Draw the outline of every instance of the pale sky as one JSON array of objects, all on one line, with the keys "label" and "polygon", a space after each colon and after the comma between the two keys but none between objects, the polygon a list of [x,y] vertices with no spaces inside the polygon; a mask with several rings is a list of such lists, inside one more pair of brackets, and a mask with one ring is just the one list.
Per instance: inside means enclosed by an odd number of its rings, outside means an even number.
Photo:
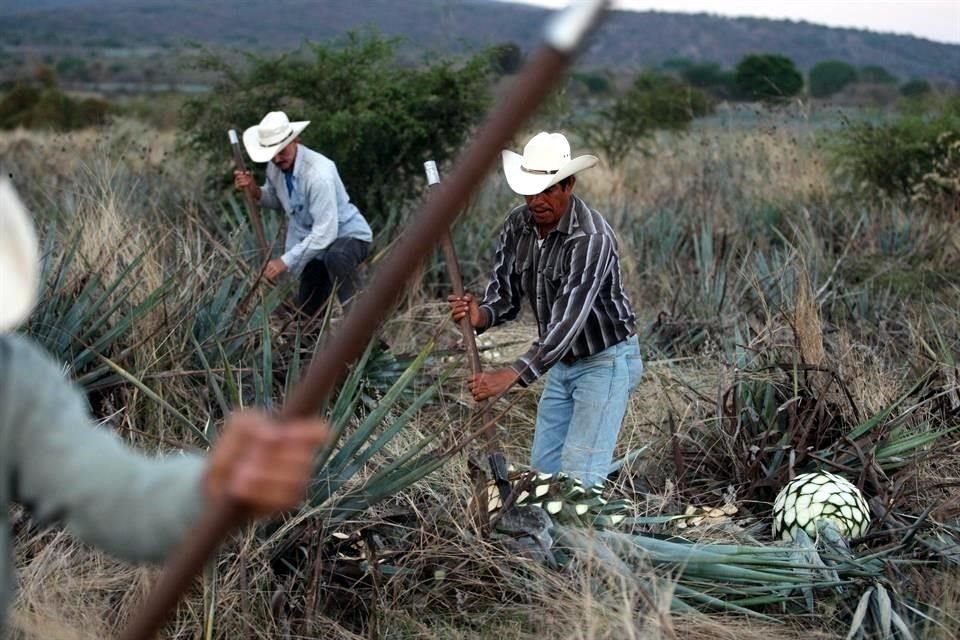
[{"label": "pale sky", "polygon": [[[670,1],[614,0],[613,7],[618,9],[649,10],[698,13],[703,12],[735,17],[744,16],[799,20],[830,26],[854,28],[911,35],[941,42],[960,44],[960,0],[809,0],[805,1],[741,0],[676,0]],[[568,0],[500,0],[522,2],[550,7],[562,7],[568,4]]]}]

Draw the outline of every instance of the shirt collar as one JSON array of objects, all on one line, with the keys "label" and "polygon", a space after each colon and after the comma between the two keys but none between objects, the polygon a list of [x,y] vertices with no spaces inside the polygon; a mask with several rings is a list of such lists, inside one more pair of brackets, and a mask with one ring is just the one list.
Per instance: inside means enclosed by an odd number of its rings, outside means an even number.
[{"label": "shirt collar", "polygon": [[[299,178],[301,171],[302,164],[303,146],[299,144],[297,146],[297,151],[293,166],[289,174],[293,178]],[[280,173],[286,175],[286,172],[282,171]]]}]

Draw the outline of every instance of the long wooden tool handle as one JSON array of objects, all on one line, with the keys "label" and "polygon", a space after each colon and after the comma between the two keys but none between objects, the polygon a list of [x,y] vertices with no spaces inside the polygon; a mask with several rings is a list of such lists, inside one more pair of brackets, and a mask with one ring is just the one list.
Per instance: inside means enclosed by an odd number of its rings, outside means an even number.
[{"label": "long wooden tool handle", "polygon": [[[455,295],[461,298],[465,293],[460,268],[449,229],[446,229],[442,236],[441,243],[447,272]],[[459,323],[471,366],[471,371],[474,375],[483,371],[476,342],[475,333],[468,314]],[[439,173],[435,162],[431,160],[424,163],[428,184],[431,188],[439,183]]]},{"label": "long wooden tool handle", "polygon": [[[262,259],[269,259],[269,250],[262,222],[259,213],[259,206],[249,189],[244,189],[244,195],[248,212],[253,228]],[[242,172],[246,172],[246,168],[239,142],[236,130],[230,129],[228,132],[228,136],[231,146],[235,168]]]},{"label": "long wooden tool handle", "polygon": [[[546,30],[545,43],[523,69],[511,88],[461,157],[447,181],[435,188],[409,227],[381,263],[368,288],[357,297],[337,330],[320,353],[311,362],[305,374],[283,406],[282,419],[316,415],[351,363],[361,356],[372,337],[403,290],[410,276],[434,247],[465,205],[468,198],[485,177],[502,149],[535,111],[562,76],[583,39],[599,21],[611,0],[581,0],[552,19]],[[195,531],[189,532],[139,613],[120,636],[120,640],[148,640],[153,637],[190,583],[225,536],[247,518],[245,512],[230,500],[224,500],[212,506]]]}]

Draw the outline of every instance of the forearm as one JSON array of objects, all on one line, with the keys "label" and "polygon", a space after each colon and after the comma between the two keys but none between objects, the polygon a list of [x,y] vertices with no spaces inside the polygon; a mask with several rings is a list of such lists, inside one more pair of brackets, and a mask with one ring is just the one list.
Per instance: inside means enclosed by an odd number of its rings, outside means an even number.
[{"label": "forearm", "polygon": [[315,258],[331,245],[336,238],[336,227],[331,228],[326,225],[322,227],[316,225],[310,234],[283,254],[281,258],[291,272],[298,273],[302,271],[306,264]]},{"label": "forearm", "polygon": [[475,332],[479,335],[493,326],[493,320],[494,316],[493,309],[487,305],[481,305],[478,307],[479,311],[479,322],[474,325]]}]

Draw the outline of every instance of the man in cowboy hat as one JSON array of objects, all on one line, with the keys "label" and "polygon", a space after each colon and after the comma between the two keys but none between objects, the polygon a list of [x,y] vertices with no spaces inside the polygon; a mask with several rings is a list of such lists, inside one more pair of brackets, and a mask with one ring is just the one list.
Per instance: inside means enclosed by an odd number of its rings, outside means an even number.
[{"label": "man in cowboy hat", "polygon": [[83,392],[63,377],[62,366],[28,338],[12,332],[32,310],[39,281],[39,257],[35,235],[29,217],[8,180],[0,180],[0,321],[0,636],[5,636],[5,614],[13,595],[13,571],[8,520],[9,505],[15,502],[27,508],[38,523],[60,522],[78,538],[130,562],[162,561],[195,524],[211,501],[226,497],[237,501],[256,517],[267,517],[295,508],[301,501],[312,472],[316,451],[329,437],[328,425],[319,419],[296,421],[279,428],[269,416],[252,410],[231,415],[209,456],[187,453],[153,458],[134,451],[108,430],[94,425]]},{"label": "man in cowboy hat", "polygon": [[367,257],[373,235],[368,223],[350,199],[334,162],[299,143],[299,136],[310,121],[290,121],[283,111],[274,111],[267,114],[260,123],[245,130],[241,138],[252,162],[267,163],[265,184],[257,186],[249,172],[235,171],[235,187],[240,190],[250,189],[263,207],[283,210],[289,218],[284,252],[281,257],[271,260],[265,270],[265,276],[272,280],[286,272],[300,278],[298,301],[304,313],[313,316],[324,304],[336,286],[340,303],[346,307],[359,287],[358,266]]},{"label": "man in cowboy hat", "polygon": [[467,315],[477,334],[516,317],[526,296],[538,325],[538,340],[509,367],[469,377],[469,387],[476,401],[501,394],[515,383],[526,387],[548,372],[539,404],[530,465],[544,473],[564,472],[592,485],[606,480],[630,392],[642,376],[643,366],[635,333],[635,316],[623,287],[615,234],[603,217],[574,194],[577,173],[596,164],[597,157],[586,155],[571,159],[569,142],[562,134],[541,132],[528,141],[522,156],[506,149],[502,154],[505,177],[511,189],[525,200],[509,213],[496,246],[494,268],[480,304],[469,294],[449,297],[452,318],[457,321]]}]

